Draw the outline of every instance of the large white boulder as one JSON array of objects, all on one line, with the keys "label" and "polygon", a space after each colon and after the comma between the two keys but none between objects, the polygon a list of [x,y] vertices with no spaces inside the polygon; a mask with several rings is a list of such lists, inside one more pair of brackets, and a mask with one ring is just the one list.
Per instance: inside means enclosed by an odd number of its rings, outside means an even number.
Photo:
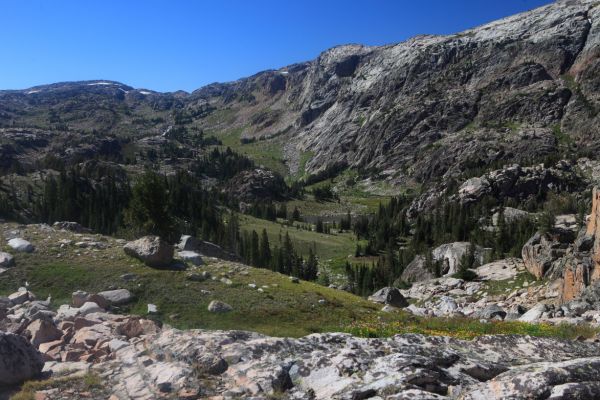
[{"label": "large white boulder", "polygon": [[28,241],[24,239],[20,238],[13,238],[8,241],[8,245],[15,250],[19,252],[31,253],[35,250],[34,246]]},{"label": "large white boulder", "polygon": [[165,268],[170,266],[173,260],[174,251],[173,246],[169,244],[157,236],[146,236],[128,243],[124,247],[124,252],[128,255],[139,259],[147,265],[154,268]]}]

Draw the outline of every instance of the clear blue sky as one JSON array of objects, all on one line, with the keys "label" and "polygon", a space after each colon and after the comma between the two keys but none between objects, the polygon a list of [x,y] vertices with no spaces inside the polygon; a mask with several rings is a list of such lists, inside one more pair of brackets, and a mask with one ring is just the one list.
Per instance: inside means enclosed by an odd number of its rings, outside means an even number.
[{"label": "clear blue sky", "polygon": [[356,0],[205,0],[0,0],[0,89],[17,89],[61,81],[96,79],[116,80],[136,87],[161,91],[192,90],[211,82],[232,80],[264,70],[277,68],[296,62],[310,60],[326,49],[339,44],[354,43],[377,45],[399,42],[417,34],[427,33],[438,34],[452,33],[551,2],[551,0]]}]

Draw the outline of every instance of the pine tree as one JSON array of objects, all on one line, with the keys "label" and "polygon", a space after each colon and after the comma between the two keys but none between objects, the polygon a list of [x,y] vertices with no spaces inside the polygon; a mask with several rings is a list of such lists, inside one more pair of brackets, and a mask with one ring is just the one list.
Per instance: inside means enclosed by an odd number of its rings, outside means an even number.
[{"label": "pine tree", "polygon": [[142,235],[151,234],[160,236],[164,239],[173,242],[177,239],[177,232],[174,221],[168,209],[167,194],[167,186],[163,178],[154,172],[146,172],[139,179],[133,188],[131,201],[125,215],[126,224],[132,231],[136,235]]},{"label": "pine tree", "polygon": [[250,245],[250,261],[251,265],[257,266],[263,268],[262,259],[260,255],[259,242],[259,237],[256,231],[254,229],[251,234]]},{"label": "pine tree", "polygon": [[269,267],[271,264],[271,253],[269,241],[267,231],[263,227],[260,244],[260,250],[261,266],[265,268]]}]

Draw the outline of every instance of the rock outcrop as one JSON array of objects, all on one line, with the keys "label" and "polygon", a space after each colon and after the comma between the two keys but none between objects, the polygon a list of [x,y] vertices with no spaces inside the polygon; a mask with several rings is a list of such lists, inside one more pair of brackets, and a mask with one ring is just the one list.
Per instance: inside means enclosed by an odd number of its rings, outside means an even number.
[{"label": "rock outcrop", "polygon": [[164,240],[157,236],[147,236],[128,243],[124,246],[124,252],[128,255],[139,259],[147,265],[154,268],[165,268],[170,266],[173,260],[174,250],[173,246],[165,242]]},{"label": "rock outcrop", "polygon": [[231,179],[228,183],[226,191],[229,196],[240,201],[250,203],[266,199],[281,200],[286,196],[287,187],[282,177],[269,170],[261,169],[253,169],[255,170],[242,171]]},{"label": "rock outcrop", "polygon": [[531,238],[526,243],[522,249],[522,258],[528,271],[538,279],[546,278],[559,277],[562,272],[561,259],[565,255],[575,239],[575,236],[572,231],[558,228],[554,228],[549,231],[544,233],[538,232]]},{"label": "rock outcrop", "polygon": [[458,191],[458,197],[462,203],[466,203],[480,200],[486,196],[491,196],[497,199],[514,199],[523,201],[530,197],[553,190],[570,191],[580,190],[586,187],[574,166],[570,162],[562,160],[551,168],[541,165],[530,167],[522,167],[518,165],[511,165],[501,169],[492,171],[482,176],[469,179],[462,184]]},{"label": "rock outcrop", "polygon": [[[519,336],[484,336],[468,341],[442,337],[405,334],[383,339],[364,339],[341,333],[313,334],[299,339],[270,337],[255,333],[239,331],[178,330],[138,317],[109,314],[95,305],[94,313],[86,313],[87,303],[80,307],[64,306],[50,319],[33,317],[33,309],[50,303],[28,300],[8,308],[8,314],[0,323],[17,333],[0,333],[0,384],[12,384],[36,377],[42,370],[51,377],[80,376],[91,373],[102,377],[103,398],[148,400],[165,397],[196,399],[220,396],[227,398],[276,398],[300,400],[381,398],[392,399],[505,399],[530,399],[542,393],[568,393],[596,393],[597,376],[593,374],[600,364],[600,343]],[[479,315],[489,319],[502,318],[505,312],[501,307],[490,305]],[[70,387],[71,398],[88,396],[84,388]]]}]

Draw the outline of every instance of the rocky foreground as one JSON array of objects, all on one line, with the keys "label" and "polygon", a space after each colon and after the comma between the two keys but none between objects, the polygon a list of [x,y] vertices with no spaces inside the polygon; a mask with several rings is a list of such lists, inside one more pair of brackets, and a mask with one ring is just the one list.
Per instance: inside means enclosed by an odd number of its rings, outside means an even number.
[{"label": "rocky foreground", "polygon": [[[90,294],[74,293],[73,306],[62,306],[57,313],[51,311],[49,302],[35,300],[35,296],[24,288],[0,301],[2,313],[0,340],[0,384],[9,385],[40,377],[57,381],[56,387],[36,392],[36,399],[65,399],[93,397],[116,399],[199,398],[228,399],[246,398],[263,399],[281,398],[300,399],[549,399],[595,398],[600,395],[600,382],[596,371],[600,368],[600,343],[517,336],[484,336],[469,342],[450,338],[407,334],[385,339],[365,339],[339,333],[315,334],[297,339],[268,337],[260,334],[240,331],[177,330],[139,317],[113,314],[104,310],[93,299],[109,308],[111,299],[118,302],[126,293]],[[59,377],[83,377],[92,375],[98,377],[102,388],[95,395],[60,382]]]}]

